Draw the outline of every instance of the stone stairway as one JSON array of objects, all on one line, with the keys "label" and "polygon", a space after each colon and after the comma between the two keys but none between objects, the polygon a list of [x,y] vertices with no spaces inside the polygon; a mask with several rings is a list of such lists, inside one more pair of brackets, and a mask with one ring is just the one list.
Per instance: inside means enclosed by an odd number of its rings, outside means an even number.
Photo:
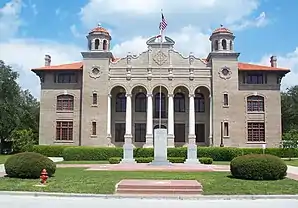
[{"label": "stone stairway", "polygon": [[197,195],[201,195],[203,191],[203,187],[198,181],[194,180],[122,180],[116,185],[115,189],[115,194],[120,195],[156,195],[160,196],[165,195],[189,195],[193,196]]}]

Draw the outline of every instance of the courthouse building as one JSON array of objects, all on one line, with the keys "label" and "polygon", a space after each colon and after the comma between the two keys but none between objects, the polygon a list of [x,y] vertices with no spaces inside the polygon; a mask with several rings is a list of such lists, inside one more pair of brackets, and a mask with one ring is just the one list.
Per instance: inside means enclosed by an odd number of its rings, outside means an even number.
[{"label": "courthouse building", "polygon": [[[281,109],[280,86],[282,77],[290,70],[277,67],[277,61],[274,55],[268,62],[268,66],[264,66],[238,62],[239,53],[234,50],[235,36],[229,29],[222,27],[214,30],[210,37],[210,52],[208,57],[197,57],[191,52],[186,56],[175,50],[175,41],[166,36],[161,45],[158,37],[152,37],[147,41],[148,49],[140,54],[134,55],[129,53],[124,58],[115,57],[110,50],[112,38],[107,30],[99,26],[89,32],[87,37],[88,45],[88,50],[81,52],[83,61],[59,65],[51,65],[51,55],[45,55],[45,66],[31,70],[40,78],[41,84],[40,111],[39,144],[60,144],[90,146],[122,146],[126,143],[131,143],[136,147],[152,147],[154,142],[154,129],[159,127],[166,128],[168,133],[167,142],[169,147],[185,146],[190,142],[194,142],[200,146],[260,147],[265,144],[269,147],[278,146],[281,140]],[[193,44],[201,47],[195,41]]]}]

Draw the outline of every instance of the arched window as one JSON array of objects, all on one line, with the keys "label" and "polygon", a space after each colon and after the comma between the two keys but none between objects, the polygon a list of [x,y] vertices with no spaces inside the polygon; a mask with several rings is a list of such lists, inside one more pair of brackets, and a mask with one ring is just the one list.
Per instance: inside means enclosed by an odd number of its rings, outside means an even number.
[{"label": "arched window", "polygon": [[98,50],[99,48],[99,39],[96,39],[95,42],[95,49]]},{"label": "arched window", "polygon": [[205,112],[205,102],[204,95],[201,93],[196,93],[195,96],[194,100],[195,102],[195,112]]},{"label": "arched window", "polygon": [[166,117],[166,105],[165,94],[163,93],[159,93],[159,92],[155,94],[155,107],[154,116],[155,118],[159,118],[159,112],[161,112],[161,117],[164,118]]},{"label": "arched window", "polygon": [[214,50],[216,50],[217,52],[218,48],[218,40],[215,40],[214,43]]},{"label": "arched window", "polygon": [[252,111],[256,111],[263,112],[264,110],[264,97],[255,95],[247,97],[247,111],[251,112]]},{"label": "arched window", "polygon": [[174,111],[177,112],[185,112],[185,97],[183,93],[176,93],[174,97]]},{"label": "arched window", "polygon": [[146,97],[145,93],[139,92],[141,93],[136,94],[135,99],[135,112],[146,112]]},{"label": "arched window", "polygon": [[108,50],[107,45],[107,40],[104,40],[103,43],[103,50]]},{"label": "arched window", "polygon": [[126,110],[126,98],[125,93],[118,93],[116,96],[116,112],[125,112]]},{"label": "arched window", "polygon": [[57,96],[57,104],[56,109],[59,110],[67,110],[71,111],[74,110],[74,97],[71,95],[61,95]]},{"label": "arched window", "polygon": [[225,51],[227,48],[227,42],[224,38],[222,41],[222,47]]}]

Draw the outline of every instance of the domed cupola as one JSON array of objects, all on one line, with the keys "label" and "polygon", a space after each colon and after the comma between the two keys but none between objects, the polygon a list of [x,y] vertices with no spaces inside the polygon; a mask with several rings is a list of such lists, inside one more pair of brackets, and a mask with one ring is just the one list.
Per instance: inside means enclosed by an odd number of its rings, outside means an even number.
[{"label": "domed cupola", "polygon": [[234,36],[232,31],[226,28],[221,25],[221,27],[216,29],[212,32],[212,34],[209,39],[211,42],[211,51],[214,52],[234,52],[234,42],[235,36]]},{"label": "domed cupola", "polygon": [[105,52],[110,50],[110,42],[112,38],[111,37],[108,31],[99,24],[98,25],[98,26],[91,30],[88,35],[87,37],[88,41],[88,49],[91,51],[101,51]]}]

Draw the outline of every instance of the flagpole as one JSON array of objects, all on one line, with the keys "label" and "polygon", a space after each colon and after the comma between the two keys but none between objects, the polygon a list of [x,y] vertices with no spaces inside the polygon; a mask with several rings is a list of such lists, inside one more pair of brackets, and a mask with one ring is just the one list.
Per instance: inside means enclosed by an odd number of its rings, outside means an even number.
[{"label": "flagpole", "polygon": [[[162,77],[161,72],[161,65],[160,67],[160,82],[159,97],[159,127],[161,130],[161,109],[162,111],[161,106],[162,102],[161,91],[161,87],[162,89],[161,84]],[[163,35],[162,26],[160,25],[160,51],[162,51],[162,47]],[[161,10],[161,15],[162,13],[162,8]],[[163,23],[159,23],[161,24]]]}]

